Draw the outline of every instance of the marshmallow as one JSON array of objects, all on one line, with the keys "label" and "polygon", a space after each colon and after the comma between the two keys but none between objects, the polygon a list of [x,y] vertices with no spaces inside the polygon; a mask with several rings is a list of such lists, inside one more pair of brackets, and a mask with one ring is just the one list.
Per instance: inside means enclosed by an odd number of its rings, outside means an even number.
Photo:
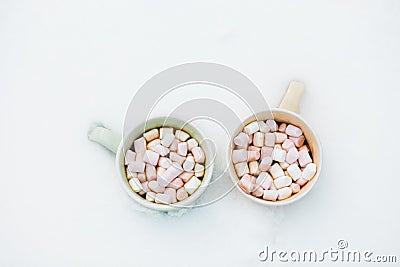
[{"label": "marshmallow", "polygon": [[300,128],[290,124],[290,125],[287,126],[285,131],[287,135],[294,137],[298,137],[302,135],[303,134],[301,129]]},{"label": "marshmallow", "polygon": [[147,193],[148,192],[150,192],[150,189],[148,187],[148,181],[144,182],[140,185],[142,185],[143,191]]},{"label": "marshmallow", "polygon": [[294,140],[288,139],[286,139],[282,144],[282,148],[287,151],[291,148],[296,146],[295,145],[293,141]]},{"label": "marshmallow", "polygon": [[233,150],[232,155],[232,160],[234,164],[239,163],[237,162],[242,162],[247,161],[247,159],[248,153],[246,149],[240,149],[236,150]]},{"label": "marshmallow", "polygon": [[171,188],[166,188],[164,193],[170,196],[171,200],[171,203],[176,203],[177,201],[177,193],[175,189]]},{"label": "marshmallow", "polygon": [[302,173],[300,169],[297,164],[291,164],[287,169],[288,174],[289,174],[294,181],[296,181],[300,178],[301,178]]},{"label": "marshmallow", "polygon": [[269,189],[270,186],[273,180],[272,179],[270,175],[266,172],[261,172],[259,176],[256,179],[256,184],[260,186],[264,189]]},{"label": "marshmallow", "polygon": [[166,133],[165,133],[161,139],[161,144],[166,147],[169,147],[175,139],[175,135],[174,137],[173,133],[168,132]]},{"label": "marshmallow", "polygon": [[178,144],[179,144],[179,140],[175,139],[174,139],[169,147],[170,151],[175,152],[177,152]]},{"label": "marshmallow", "polygon": [[131,173],[136,172],[143,172],[145,168],[145,164],[146,163],[142,162],[135,161],[133,162],[132,163],[128,165],[128,168]]},{"label": "marshmallow", "polygon": [[183,188],[179,188],[177,191],[177,200],[180,201],[181,201],[187,198],[188,197],[188,193],[186,192],[185,188],[181,187]]},{"label": "marshmallow", "polygon": [[164,187],[168,185],[171,181],[180,175],[183,171],[179,164],[173,163],[173,165],[169,167],[166,171],[157,177],[157,182],[158,182],[160,186]]},{"label": "marshmallow", "polygon": [[146,200],[151,201],[149,202],[154,202],[156,194],[156,193],[149,191],[151,192],[147,192],[146,195]]},{"label": "marshmallow", "polygon": [[260,152],[256,150],[251,150],[247,151],[247,161],[255,161],[259,159],[260,157]]},{"label": "marshmallow", "polygon": [[278,128],[278,131],[281,132],[285,132],[287,125],[286,123],[281,123]]},{"label": "marshmallow", "polygon": [[258,175],[260,172],[259,165],[257,161],[251,161],[253,162],[249,162],[248,167],[249,165],[249,173],[253,175]]},{"label": "marshmallow", "polygon": [[261,159],[263,159],[267,157],[272,157],[273,149],[274,148],[270,147],[263,146],[261,149]]},{"label": "marshmallow", "polygon": [[306,180],[310,180],[315,174],[317,169],[316,168],[316,164],[312,163],[309,163],[304,169],[302,173],[302,178]]},{"label": "marshmallow", "polygon": [[285,161],[283,162],[279,162],[279,164],[283,170],[287,170],[287,168],[288,168],[290,164]]},{"label": "marshmallow", "polygon": [[155,152],[161,156],[167,156],[165,155],[169,154],[170,150],[166,147],[160,144],[153,146],[149,148],[150,150]]},{"label": "marshmallow", "polygon": [[187,155],[188,147],[186,142],[182,142],[178,144],[177,153],[180,155],[185,157]]},{"label": "marshmallow", "polygon": [[247,148],[249,140],[249,136],[245,133],[242,132],[238,134],[234,139],[234,144],[241,148]]},{"label": "marshmallow", "polygon": [[205,155],[201,147],[194,147],[191,152],[192,152],[193,156],[195,160],[195,162],[200,163],[204,163],[205,159]]},{"label": "marshmallow", "polygon": [[240,188],[244,190],[245,192],[249,194],[253,191],[254,185],[253,181],[254,181],[250,175],[246,174],[240,179],[238,184]]},{"label": "marshmallow", "polygon": [[192,171],[188,171],[190,172],[184,172],[179,175],[179,179],[180,177],[183,181],[184,182],[186,183],[190,178],[194,176],[194,172]]},{"label": "marshmallow", "polygon": [[186,158],[182,156],[181,157],[178,153],[174,152],[170,152],[169,156],[170,160],[172,160],[174,162],[179,163],[179,165],[182,165],[184,162]]},{"label": "marshmallow", "polygon": [[258,122],[259,126],[259,131],[263,133],[266,133],[270,131],[269,127],[264,121],[260,121]]},{"label": "marshmallow", "polygon": [[165,187],[160,186],[160,184],[155,180],[148,182],[148,188],[154,192],[157,193],[163,193],[165,191]]},{"label": "marshmallow", "polygon": [[282,200],[287,198],[291,196],[292,194],[292,189],[289,187],[284,187],[279,189],[278,190],[278,200]]},{"label": "marshmallow", "polygon": [[136,139],[134,142],[134,148],[136,153],[144,152],[146,149],[146,142],[144,138],[143,137]]},{"label": "marshmallow", "polygon": [[159,174],[160,175],[166,171],[166,168],[160,167],[161,166],[157,167],[156,172],[158,177]]},{"label": "marshmallow", "polygon": [[276,132],[278,130],[278,126],[276,122],[273,120],[267,120],[266,123],[269,127],[271,132]]},{"label": "marshmallow", "polygon": [[295,147],[291,147],[288,151],[286,157],[286,162],[290,164],[291,164],[297,161],[299,157],[299,153],[297,149]]},{"label": "marshmallow", "polygon": [[244,132],[248,134],[249,135],[250,135],[258,131],[259,129],[259,125],[257,121],[253,121],[255,122],[252,122],[244,127]]},{"label": "marshmallow", "polygon": [[158,165],[163,168],[165,169],[169,168],[172,164],[172,161],[168,158],[164,157],[160,157],[159,160]]},{"label": "marshmallow", "polygon": [[278,132],[273,133],[275,134],[275,142],[280,144],[282,143],[287,139],[287,135],[284,133]]},{"label": "marshmallow", "polygon": [[240,162],[242,163],[238,163],[234,165],[235,167],[236,172],[239,177],[242,177],[244,174],[249,173],[248,165],[247,162]]},{"label": "marshmallow", "polygon": [[273,147],[275,144],[276,135],[273,133],[265,133],[265,146],[269,147]]},{"label": "marshmallow", "polygon": [[187,147],[190,152],[193,148],[198,146],[198,142],[193,138],[192,138],[188,140],[187,143]]},{"label": "marshmallow", "polygon": [[157,174],[155,166],[154,166],[150,164],[146,164],[146,168],[145,171],[148,182],[149,181],[155,180],[157,178]]},{"label": "marshmallow", "polygon": [[144,133],[143,136],[146,140],[148,142],[149,142],[153,140],[158,138],[159,137],[159,133],[158,129],[153,129],[149,131]]},{"label": "marshmallow", "polygon": [[184,184],[183,180],[182,179],[178,177],[179,178],[176,178],[169,183],[167,187],[168,188],[172,188],[177,189],[181,188]]},{"label": "marshmallow", "polygon": [[300,178],[295,182],[301,186],[303,186],[309,181],[303,178]]},{"label": "marshmallow", "polygon": [[286,151],[279,148],[274,148],[272,156],[272,159],[276,161],[281,162],[285,161],[286,155]]},{"label": "marshmallow", "polygon": [[145,162],[153,165],[157,165],[160,155],[157,153],[150,150],[146,150],[144,155],[143,160]]},{"label": "marshmallow", "polygon": [[127,165],[135,161],[136,159],[136,153],[131,150],[127,150],[126,154],[125,155],[125,165]]},{"label": "marshmallow", "polygon": [[183,142],[187,140],[190,136],[190,135],[185,132],[181,130],[176,130],[175,135],[175,136],[178,140]]},{"label": "marshmallow", "polygon": [[278,191],[276,190],[264,190],[263,197],[264,200],[276,201],[276,200],[278,197]]},{"label": "marshmallow", "polygon": [[259,163],[259,167],[260,171],[268,171],[268,170],[270,167],[272,163],[272,158],[270,157],[264,157],[266,158],[262,159],[260,165]]},{"label": "marshmallow", "polygon": [[275,186],[278,189],[288,186],[292,183],[292,181],[291,177],[287,176],[282,176],[277,178],[273,181]]},{"label": "marshmallow", "polygon": [[196,163],[194,167],[194,173],[196,177],[202,177],[204,174],[204,166],[198,163]]},{"label": "marshmallow", "polygon": [[190,195],[194,193],[200,185],[201,183],[201,179],[200,181],[197,177],[193,176],[189,181],[185,183],[184,187],[185,189]]},{"label": "marshmallow", "polygon": [[292,183],[290,186],[291,190],[292,188],[292,193],[298,193],[300,190],[300,186],[296,183]]},{"label": "marshmallow", "polygon": [[184,162],[183,164],[183,168],[185,171],[189,171],[193,170],[195,163],[194,157],[192,156],[188,156]]},{"label": "marshmallow", "polygon": [[155,195],[155,202],[161,204],[166,204],[168,205],[172,203],[172,197],[168,194],[164,194],[160,193]]},{"label": "marshmallow", "polygon": [[263,188],[260,186],[255,186],[255,188],[253,188],[253,190],[251,194],[256,197],[260,197],[263,196],[263,192],[264,192]]},{"label": "marshmallow", "polygon": [[284,173],[282,169],[278,163],[276,163],[271,166],[269,171],[274,179],[278,178],[279,177],[284,175]]},{"label": "marshmallow", "polygon": [[301,167],[305,167],[308,164],[312,162],[312,160],[309,154],[306,150],[302,150],[299,152],[299,156],[298,160],[299,164]]},{"label": "marshmallow", "polygon": [[141,173],[137,173],[137,176],[138,180],[142,183],[146,181],[146,176],[144,172],[139,172]]},{"label": "marshmallow", "polygon": [[143,190],[141,183],[138,178],[133,178],[129,180],[129,183],[131,187],[134,190],[132,191],[138,192]]},{"label": "marshmallow", "polygon": [[304,135],[299,136],[301,137],[294,137],[290,136],[289,139],[291,139],[294,143],[296,147],[301,147],[304,143],[305,139]]},{"label": "marshmallow", "polygon": [[253,138],[253,142],[254,146],[258,147],[262,147],[264,143],[264,134],[260,132],[256,132],[255,134],[254,132]]},{"label": "marshmallow", "polygon": [[160,135],[159,133],[160,140],[161,138],[162,140],[167,133],[169,134],[173,134],[174,133],[174,129],[172,128],[160,128],[159,131]]}]

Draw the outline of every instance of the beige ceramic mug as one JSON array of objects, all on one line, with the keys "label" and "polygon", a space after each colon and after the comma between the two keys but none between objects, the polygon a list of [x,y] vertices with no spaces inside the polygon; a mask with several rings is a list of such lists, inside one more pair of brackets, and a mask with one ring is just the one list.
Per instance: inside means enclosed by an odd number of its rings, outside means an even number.
[{"label": "beige ceramic mug", "polygon": [[[233,181],[237,186],[238,190],[242,192],[249,199],[260,204],[268,206],[279,206],[295,202],[307,194],[312,188],[318,179],[322,165],[322,150],[320,142],[316,134],[309,124],[298,114],[300,102],[304,91],[304,86],[301,82],[292,81],[289,86],[285,95],[279,107],[266,111],[255,114],[246,119],[236,130],[230,143],[230,149],[228,150],[229,168],[230,175]],[[313,178],[307,184],[303,186],[299,192],[286,199],[275,201],[277,202],[268,201],[255,197],[246,193],[240,188],[238,184],[239,179],[234,168],[234,165],[231,159],[232,153],[234,146],[233,138],[239,134],[243,130],[243,126],[257,120],[262,120],[273,119],[279,122],[284,122],[289,123],[301,128],[308,143],[312,154],[313,161],[317,166],[317,171]]]}]

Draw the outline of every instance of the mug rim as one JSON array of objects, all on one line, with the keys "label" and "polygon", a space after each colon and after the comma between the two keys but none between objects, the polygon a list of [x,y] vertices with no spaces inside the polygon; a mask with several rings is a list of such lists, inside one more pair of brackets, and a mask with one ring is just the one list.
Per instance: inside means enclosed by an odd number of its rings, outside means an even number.
[{"label": "mug rim", "polygon": [[[229,168],[230,176],[237,189],[249,199],[259,204],[266,206],[282,206],[290,204],[299,200],[303,198],[313,187],[317,181],[319,177],[321,171],[323,160],[323,153],[321,144],[318,136],[314,130],[304,118],[298,114],[289,110],[280,108],[272,108],[265,111],[258,112],[249,116],[242,121],[242,124],[237,127],[231,139],[227,155],[229,162]],[[241,131],[243,130],[244,123],[254,117],[257,121],[257,116],[264,114],[269,113],[273,115],[274,112],[279,112],[288,114],[291,116],[295,117],[304,123],[305,125],[310,131],[315,138],[317,147],[319,151],[320,155],[320,161],[318,165],[317,172],[311,180],[309,186],[303,190],[301,190],[295,194],[300,194],[295,198],[290,198],[283,200],[269,201],[255,197],[243,191],[239,186],[239,178],[236,173],[231,157],[234,146],[232,145],[234,137]]]},{"label": "mug rim", "polygon": [[[194,193],[184,200],[176,202],[182,204],[182,206],[177,206],[176,203],[167,205],[148,201],[137,193],[132,190],[125,173],[125,161],[124,146],[133,144],[133,142],[138,136],[130,138],[122,139],[118,147],[116,155],[116,162],[117,170],[122,186],[130,197],[138,203],[147,208],[154,210],[165,212],[177,210],[186,208],[189,209],[189,205],[195,201],[203,194],[209,183],[212,177],[214,163],[210,162],[205,170],[204,176],[200,185]],[[161,120],[170,122],[163,125],[163,127],[171,127],[176,129],[178,127],[170,125],[172,123],[181,124],[180,129],[188,132],[191,138],[194,138],[193,134],[184,129],[189,126],[198,136],[199,134],[204,140],[205,136],[201,130],[189,123],[174,117],[156,117],[147,120],[144,122],[137,125],[130,130],[127,136],[130,137],[136,131],[142,132],[139,136],[143,134],[143,129],[147,131],[153,128],[144,128],[148,124],[155,123]],[[208,145],[206,150],[204,146],[202,148],[207,158],[211,155],[207,155],[214,150]]]}]

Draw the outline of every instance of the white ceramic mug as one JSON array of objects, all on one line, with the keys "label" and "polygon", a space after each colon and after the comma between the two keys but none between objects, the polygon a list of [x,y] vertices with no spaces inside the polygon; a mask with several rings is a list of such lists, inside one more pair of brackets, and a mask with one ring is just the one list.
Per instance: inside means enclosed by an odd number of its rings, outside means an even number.
[{"label": "white ceramic mug", "polygon": [[[150,209],[167,212],[181,208],[188,208],[193,206],[193,202],[204,192],[210,181],[212,176],[214,155],[213,147],[206,142],[200,142],[205,139],[201,131],[189,124],[179,119],[168,117],[169,118],[161,117],[159,118],[151,119],[135,127],[121,141],[121,137],[117,134],[106,128],[99,126],[93,129],[89,134],[89,139],[102,145],[116,154],[116,163],[118,175],[123,187],[131,198],[142,205]],[[125,153],[132,145],[134,140],[138,138],[146,131],[161,127],[171,127],[185,131],[192,137],[198,141],[204,152],[206,157],[205,167],[205,173],[200,186],[195,192],[186,199],[170,205],[160,204],[148,201],[137,193],[133,191],[129,184],[126,176],[125,163]]]},{"label": "white ceramic mug", "polygon": [[[300,101],[304,91],[304,86],[301,82],[292,81],[289,86],[285,95],[279,107],[280,108],[272,108],[271,110],[255,114],[246,119],[237,129],[234,134],[230,144],[230,148],[228,152],[229,168],[230,175],[239,190],[248,198],[257,203],[269,206],[279,206],[295,202],[307,194],[312,188],[318,179],[322,165],[322,150],[320,142],[317,136],[311,127],[302,117],[298,115]],[[285,122],[297,126],[301,128],[308,143],[312,154],[313,161],[317,166],[317,171],[313,178],[307,184],[303,186],[299,192],[286,199],[275,201],[277,202],[268,201],[255,197],[244,192],[237,184],[239,180],[235,170],[234,165],[231,159],[232,153],[234,146],[233,138],[243,131],[243,126],[257,120],[261,120],[274,119],[279,122]]]}]

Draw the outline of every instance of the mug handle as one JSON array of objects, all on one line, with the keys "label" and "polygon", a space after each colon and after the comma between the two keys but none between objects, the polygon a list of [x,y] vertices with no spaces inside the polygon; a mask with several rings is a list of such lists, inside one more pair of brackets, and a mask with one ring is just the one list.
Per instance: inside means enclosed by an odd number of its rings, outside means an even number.
[{"label": "mug handle", "polygon": [[102,126],[97,126],[89,132],[88,136],[89,140],[90,140],[99,144],[108,149],[115,154],[117,152],[119,145],[121,141],[121,136],[118,134],[114,132],[109,129]]},{"label": "mug handle", "polygon": [[304,92],[304,84],[298,81],[291,81],[285,94],[280,104],[279,108],[285,109],[299,114],[299,110],[300,102]]}]

